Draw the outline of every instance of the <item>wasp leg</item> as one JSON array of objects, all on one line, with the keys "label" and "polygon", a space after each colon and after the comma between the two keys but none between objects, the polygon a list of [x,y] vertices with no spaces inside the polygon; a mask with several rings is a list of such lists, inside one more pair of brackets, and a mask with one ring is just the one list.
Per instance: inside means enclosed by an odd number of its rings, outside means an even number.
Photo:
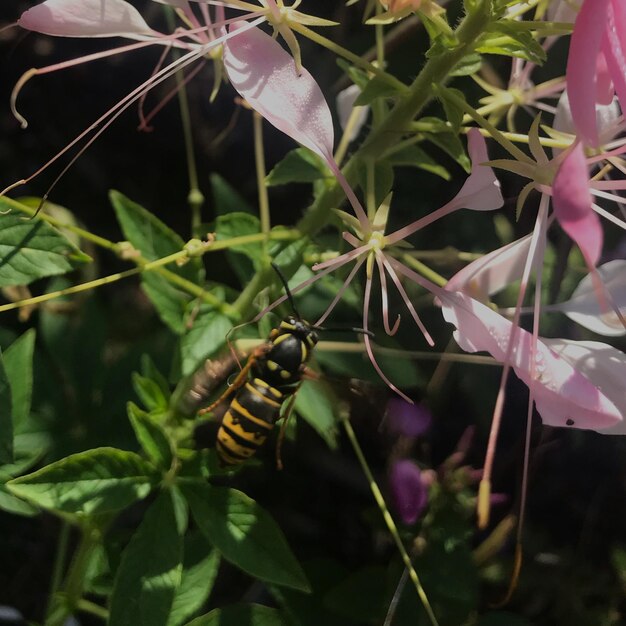
[{"label": "wasp leg", "polygon": [[293,411],[297,394],[297,390],[290,399],[285,409],[283,421],[279,433],[276,448],[276,465],[278,470],[282,472],[283,466],[281,454],[282,447],[289,419]]}]

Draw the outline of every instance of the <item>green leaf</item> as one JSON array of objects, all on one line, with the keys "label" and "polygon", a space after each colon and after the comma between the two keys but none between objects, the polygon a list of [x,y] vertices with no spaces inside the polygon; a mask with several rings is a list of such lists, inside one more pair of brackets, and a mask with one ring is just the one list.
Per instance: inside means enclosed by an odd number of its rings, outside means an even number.
[{"label": "green leaf", "polygon": [[253,209],[233,187],[224,179],[219,175],[214,173],[210,175],[210,179],[213,196],[214,207],[216,215],[225,215],[232,212],[241,212],[254,213]]},{"label": "green leaf", "polygon": [[[39,278],[68,273],[76,267],[91,260],[64,236],[45,222],[38,219],[28,219],[12,212],[8,214],[0,214],[0,287],[19,285],[26,285]],[[3,198],[0,198],[0,211],[12,210],[12,205]]]},{"label": "green leaf", "polygon": [[14,496],[6,489],[5,485],[0,484],[0,509],[11,514],[30,517],[38,514],[39,510],[26,502]]},{"label": "green leaf", "polygon": [[[376,162],[373,169],[374,183],[375,206],[379,207],[388,195],[393,187],[394,177],[393,167],[388,160]],[[358,169],[359,183],[364,194],[367,194],[368,184],[368,169],[366,164],[359,162]]]},{"label": "green leaf", "polygon": [[153,304],[160,319],[165,324],[176,334],[181,335],[186,331],[185,320],[187,308],[192,299],[188,293],[182,291],[176,287],[165,278],[152,272],[148,272],[143,274],[141,278],[142,288],[147,296]]},{"label": "green leaf", "polygon": [[108,626],[166,626],[176,591],[181,582],[182,572],[182,542],[186,525],[177,518],[174,492],[162,492],[148,510],[143,520],[124,551],[115,580],[111,600]]},{"label": "green leaf", "polygon": [[305,380],[297,392],[295,403],[295,409],[315,430],[324,440],[331,449],[336,450],[338,445],[338,424],[335,409],[337,401],[329,386],[321,380]]},{"label": "green leaf", "polygon": [[[240,212],[236,212],[217,217],[215,227],[218,242],[242,236],[259,234],[261,229],[259,220],[256,216]],[[263,258],[263,247],[261,242],[253,242],[242,245],[233,245],[228,249],[227,254],[231,265],[236,272],[243,284],[248,282],[253,271],[258,269]],[[242,259],[240,255],[244,255],[252,262]]]},{"label": "green leaf", "polygon": [[408,166],[418,168],[436,175],[446,180],[450,180],[451,176],[447,170],[439,164],[423,150],[419,147],[415,145],[411,145],[391,154],[387,158],[388,162],[393,166]]},{"label": "green leaf", "polygon": [[288,153],[272,170],[266,178],[265,181],[268,186],[273,186],[282,185],[290,183],[310,183],[325,177],[329,175],[327,168],[318,156],[309,150],[304,148],[298,148]]},{"label": "green leaf", "polygon": [[290,626],[290,623],[280,611],[265,606],[252,604],[252,605],[237,604],[226,608],[216,609],[205,615],[197,618],[187,624],[186,626]]},{"label": "green leaf", "polygon": [[132,379],[135,391],[148,411],[165,411],[168,406],[168,395],[166,396],[158,382],[150,378],[143,376],[134,371]]},{"label": "green leaf", "polygon": [[226,335],[233,325],[228,317],[207,307],[202,307],[199,314],[196,318],[192,327],[181,339],[182,375],[186,376],[195,372],[204,360],[218,351],[225,343]]},{"label": "green leaf", "polygon": [[7,486],[12,493],[46,509],[75,513],[93,514],[119,510],[146,496],[158,478],[153,467],[135,453],[111,448],[99,448],[72,455],[34,472],[8,482]]},{"label": "green leaf", "polygon": [[176,592],[172,605],[167,626],[179,626],[204,605],[212,590],[217,575],[220,562],[220,554],[216,549],[211,550],[209,545],[201,534],[197,533],[190,536],[185,542],[183,571],[181,583]]},{"label": "green leaf", "polygon": [[6,351],[3,356],[6,373],[11,388],[12,406],[11,410],[13,426],[16,430],[30,415],[33,381],[33,358],[36,330],[30,329],[15,341]]},{"label": "green leaf", "polygon": [[458,133],[463,120],[464,112],[457,104],[456,99],[449,97],[450,94],[454,95],[462,101],[465,101],[465,95],[459,90],[451,88],[441,89],[439,93],[441,101],[445,111],[446,117],[455,133]]},{"label": "green leaf", "polygon": [[[109,197],[125,237],[148,261],[160,259],[182,250],[185,244],[182,238],[154,215],[116,190],[110,190]],[[182,266],[171,265],[168,269],[196,283],[199,283],[199,274],[200,262],[196,258]]]},{"label": "green leaf", "polygon": [[465,56],[457,63],[452,71],[447,75],[451,77],[470,76],[480,71],[482,64],[482,58],[480,54],[476,53],[472,53]]},{"label": "green leaf", "polygon": [[249,497],[237,490],[207,485],[193,485],[183,489],[190,505],[193,516],[199,528],[224,557],[251,575],[265,581],[305,591],[310,591],[305,575],[290,549],[282,532],[268,513]]},{"label": "green leaf", "polygon": [[353,106],[363,106],[368,105],[378,98],[385,98],[399,95],[397,89],[379,77],[374,76],[371,80],[369,80],[356,99]]},{"label": "green leaf", "polygon": [[171,442],[160,425],[155,422],[150,416],[131,402],[127,404],[128,415],[138,440],[142,448],[150,460],[158,467],[166,471],[171,467],[173,459],[173,447]]},{"label": "green leaf", "polygon": [[513,20],[504,19],[497,22],[488,27],[488,31],[482,35],[476,47],[476,52],[516,57],[527,60],[541,66],[547,58],[545,50],[527,29],[522,25]]},{"label": "green leaf", "polygon": [[0,351],[0,464],[13,463],[13,440],[12,397],[10,383],[5,367],[4,357]]},{"label": "green leaf", "polygon": [[463,145],[457,134],[450,131],[446,132],[432,133],[424,133],[425,138],[445,152],[463,168],[468,174],[471,170],[471,163]]}]

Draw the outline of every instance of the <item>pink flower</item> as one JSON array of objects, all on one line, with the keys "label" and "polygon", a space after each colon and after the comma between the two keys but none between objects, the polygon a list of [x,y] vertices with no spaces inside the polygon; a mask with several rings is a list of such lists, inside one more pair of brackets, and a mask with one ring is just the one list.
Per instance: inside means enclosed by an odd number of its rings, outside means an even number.
[{"label": "pink flower", "polygon": [[609,104],[616,92],[622,104],[623,109],[626,104],[626,6],[622,0],[584,0],[577,17],[571,39],[566,75],[573,120],[584,142],[588,145],[596,147],[600,144],[596,122],[596,104]]},{"label": "pink flower", "polygon": [[423,403],[417,404],[408,403],[400,397],[391,397],[387,403],[385,414],[387,422],[387,428],[391,433],[402,436],[412,438],[416,438],[421,436],[429,430],[432,423],[432,415],[429,409]]},{"label": "pink flower", "polygon": [[391,465],[388,481],[394,507],[404,524],[411,525],[415,523],[423,513],[428,503],[428,493],[429,481],[417,465],[410,460],[404,459],[395,462]]}]

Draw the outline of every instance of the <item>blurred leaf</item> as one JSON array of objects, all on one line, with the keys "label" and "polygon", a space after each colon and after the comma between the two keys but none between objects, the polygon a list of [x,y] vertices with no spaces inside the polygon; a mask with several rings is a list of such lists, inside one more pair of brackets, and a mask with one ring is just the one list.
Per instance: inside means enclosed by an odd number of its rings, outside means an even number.
[{"label": "blurred leaf", "polygon": [[133,386],[135,391],[148,411],[163,411],[167,410],[169,402],[169,394],[166,395],[158,382],[134,372],[132,377],[133,381]]},{"label": "blurred leaf", "polygon": [[289,626],[290,622],[286,619],[280,611],[260,605],[247,605],[239,604],[220,609],[215,609],[206,615],[196,618],[185,626]]},{"label": "blurred leaf", "polygon": [[546,59],[546,53],[541,45],[524,25],[513,20],[504,19],[490,25],[485,33],[479,38],[478,43],[475,47],[476,51],[480,53],[494,54],[515,57],[527,60],[541,66]]},{"label": "blurred leaf", "polygon": [[[230,265],[235,271],[242,284],[246,284],[253,272],[258,269],[263,258],[263,247],[261,242],[252,242],[247,244],[230,246],[226,252]],[[226,215],[218,216],[215,225],[215,230],[218,242],[242,236],[259,234],[261,229],[259,220],[256,216],[240,212],[236,212]],[[242,254],[248,259],[242,259]]]},{"label": "blurred leaf", "polygon": [[268,186],[276,186],[291,183],[310,183],[328,176],[329,172],[322,161],[316,154],[305,148],[298,148],[289,152],[272,170],[266,178],[265,181]]},{"label": "blurred leaf", "polygon": [[87,515],[119,510],[146,496],[158,478],[153,467],[139,456],[134,453],[112,448],[99,448],[73,455],[49,465],[35,472],[12,480],[7,485],[11,492],[43,508],[72,513],[83,513]]},{"label": "blurred leaf", "polygon": [[0,484],[0,509],[11,514],[30,517],[38,514],[39,510],[35,507],[11,494],[3,484]]},{"label": "blurred leaf", "polygon": [[[90,257],[83,253],[63,235],[45,222],[37,219],[27,219],[13,212],[6,214],[0,213],[0,288],[15,285],[26,285],[39,278],[68,273],[81,264],[91,261]],[[0,211],[11,211],[11,205],[4,198],[0,198]]]},{"label": "blurred leaf", "polygon": [[[471,163],[463,145],[457,134],[448,129],[444,132],[430,133],[424,133],[424,137],[429,141],[441,149],[460,165],[468,174],[471,170]],[[429,121],[433,118],[428,118]]]},{"label": "blurred leaf", "polygon": [[152,303],[161,321],[169,327],[175,334],[182,335],[186,331],[185,320],[187,308],[192,299],[189,294],[179,289],[162,276],[151,272],[147,272],[142,275],[141,280],[142,288],[149,299]]},{"label": "blurred leaf", "polygon": [[207,485],[184,486],[183,490],[188,499],[193,516],[200,529],[224,557],[251,575],[265,581],[305,591],[310,591],[305,575],[290,549],[282,532],[270,515],[254,501],[240,491],[232,489]]},{"label": "blurred leaf", "polygon": [[297,392],[295,403],[295,409],[312,427],[324,440],[331,449],[336,450],[338,446],[338,434],[337,417],[335,413],[336,399],[329,386],[321,380],[305,380]]},{"label": "blurred leaf", "polygon": [[225,343],[227,334],[232,327],[232,323],[229,318],[207,306],[202,306],[195,320],[192,327],[181,340],[182,375],[187,376],[195,372],[206,359],[217,352]]},{"label": "blurred leaf", "polygon": [[184,565],[181,583],[176,592],[168,620],[167,626],[178,626],[203,606],[211,592],[217,575],[220,562],[220,553],[216,550],[211,548],[201,534],[196,533],[187,537],[184,550]]},{"label": "blurred leaf", "polygon": [[6,371],[6,375],[10,384],[12,403],[12,420],[14,429],[18,429],[20,424],[29,417],[31,404],[33,381],[33,357],[36,331],[30,328],[7,349],[2,357]]},{"label": "blurred leaf", "polygon": [[150,416],[131,402],[127,405],[129,418],[139,442],[149,459],[158,467],[164,470],[168,470],[171,467],[173,459],[173,447],[171,442],[161,426],[154,421]]},{"label": "blurred leaf", "polygon": [[374,75],[366,84],[354,102],[354,106],[363,106],[368,105],[378,98],[384,98],[397,96],[398,92],[396,88],[392,86],[386,81]]},{"label": "blurred leaf", "polygon": [[415,145],[411,145],[389,155],[387,159],[392,166],[409,166],[418,168],[436,175],[446,180],[450,180],[451,176],[447,170],[439,164],[423,150],[419,147]]},{"label": "blurred leaf", "polygon": [[212,172],[210,179],[213,196],[214,207],[216,215],[225,215],[234,212],[256,213],[253,209],[233,187],[223,178],[218,174]]},{"label": "blurred leaf", "polygon": [[12,401],[10,382],[6,372],[4,356],[0,351],[0,464],[9,463],[13,463],[13,438]]},{"label": "blurred leaf", "polygon": [[116,575],[110,606],[109,626],[166,626],[176,591],[181,582],[182,572],[182,549],[183,537],[186,527],[186,520],[179,518],[176,511],[175,492],[167,491],[161,493],[147,511],[144,518],[124,551],[120,565]]}]

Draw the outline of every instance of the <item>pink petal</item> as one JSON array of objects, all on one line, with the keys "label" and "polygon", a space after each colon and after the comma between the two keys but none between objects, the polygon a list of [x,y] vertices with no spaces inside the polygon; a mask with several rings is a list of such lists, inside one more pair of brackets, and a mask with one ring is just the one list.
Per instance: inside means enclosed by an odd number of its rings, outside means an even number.
[{"label": "pink petal", "polygon": [[[296,141],[314,151],[327,161],[332,160],[334,133],[331,113],[321,90],[315,80],[304,67],[298,76],[293,59],[276,40],[257,28],[253,28],[228,40],[224,45],[224,62],[230,81],[243,98],[269,122]],[[230,32],[235,33],[247,23],[244,21],[231,25]]]},{"label": "pink petal", "polygon": [[599,143],[597,129],[595,123],[596,116],[595,109],[598,100],[597,85],[597,58],[599,53],[606,24],[606,16],[610,0],[585,0],[579,12],[571,38],[566,74],[567,84],[573,119],[580,134],[586,144],[597,147]]},{"label": "pink petal", "polygon": [[472,171],[455,198],[450,202],[457,207],[481,211],[487,211],[499,208],[503,205],[503,199],[500,188],[500,184],[491,167],[482,164],[489,160],[485,140],[477,129],[473,127],[468,134],[468,150],[472,165]]},{"label": "pink petal", "polygon": [[[461,291],[479,300],[487,300],[489,295],[497,293],[510,284],[521,279],[528,254],[530,250],[532,234],[502,247],[474,261],[458,272],[449,280],[445,287],[449,291]],[[535,268],[541,255],[535,255]]]},{"label": "pink petal", "polygon": [[553,184],[553,203],[555,215],[558,221],[567,234],[578,244],[588,265],[592,267],[596,265],[601,253],[603,240],[603,233],[599,218],[593,210],[592,205],[592,198],[589,188],[588,171],[582,145],[578,143],[565,158],[555,177]]},{"label": "pink petal", "polygon": [[26,29],[50,35],[72,37],[95,37],[149,35],[154,33],[134,7],[123,0],[47,0],[24,12],[18,21],[19,25]]},{"label": "pink petal", "polygon": [[626,7],[623,0],[611,0],[606,18],[606,25],[605,36],[602,43],[602,48],[608,69],[616,91],[623,109],[626,107]]},{"label": "pink petal", "polygon": [[389,484],[394,506],[404,524],[410,525],[414,524],[423,512],[428,502],[428,487],[420,469],[416,464],[406,458],[393,463],[390,469]]},{"label": "pink petal", "polygon": [[[606,310],[606,306],[602,306],[598,299],[592,273],[588,274],[581,281],[574,291],[570,299],[557,305],[551,306],[550,310],[563,312],[571,319],[577,323],[594,332],[607,336],[622,336],[626,334],[626,330],[616,314],[612,309]],[[597,269],[600,280],[609,293],[614,304],[619,310],[626,314],[626,260],[613,260],[598,267]]]},{"label": "pink petal", "polygon": [[[577,369],[550,349],[544,340],[538,339],[536,343],[535,364],[535,376],[533,387],[536,407],[544,423],[553,426],[568,426],[593,430],[611,427],[623,419],[622,414],[612,401],[595,385]],[[455,339],[462,349],[469,352],[487,351],[498,361],[504,361],[513,324],[488,307],[460,293],[443,293],[438,294],[443,304],[442,310],[445,319],[456,326]],[[512,349],[511,364],[517,376],[528,386],[531,381],[531,357],[533,341],[532,334],[518,327],[516,342]]]},{"label": "pink petal", "polygon": [[[624,383],[626,379],[626,355],[612,346],[600,342],[582,341],[571,341],[563,339],[546,339],[545,342],[549,348],[581,372],[617,406],[623,416],[626,416],[626,387]],[[595,429],[598,433],[616,435],[626,435],[626,419],[611,427]]]}]

